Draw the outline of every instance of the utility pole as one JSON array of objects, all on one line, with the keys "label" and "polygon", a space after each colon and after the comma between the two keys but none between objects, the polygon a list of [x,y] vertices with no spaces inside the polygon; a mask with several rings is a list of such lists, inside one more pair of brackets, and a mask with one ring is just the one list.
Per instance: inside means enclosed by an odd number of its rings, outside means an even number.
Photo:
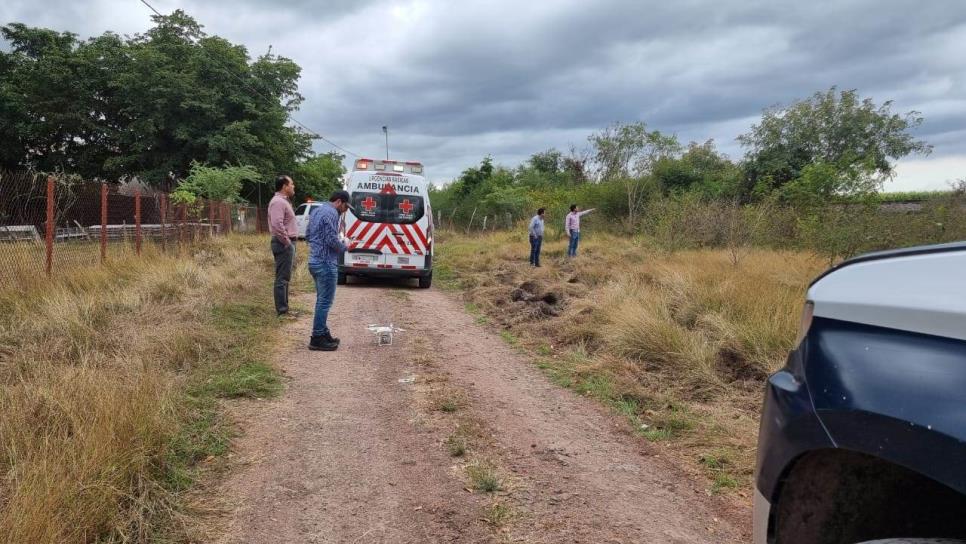
[{"label": "utility pole", "polygon": [[388,131],[388,127],[386,126],[382,126],[382,129],[385,135],[386,147],[386,159],[388,162],[389,158],[389,152]]}]

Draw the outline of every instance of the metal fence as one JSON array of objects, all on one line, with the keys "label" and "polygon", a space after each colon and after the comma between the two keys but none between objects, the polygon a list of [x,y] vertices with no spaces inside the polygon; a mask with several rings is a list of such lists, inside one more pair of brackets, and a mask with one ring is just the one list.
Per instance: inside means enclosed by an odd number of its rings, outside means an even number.
[{"label": "metal fence", "polygon": [[9,279],[24,275],[48,274],[78,266],[98,264],[120,256],[140,255],[147,245],[155,246],[162,251],[184,251],[197,241],[235,231],[256,233],[266,231],[264,211],[254,207],[233,205],[223,202],[200,200],[190,204],[172,202],[168,194],[153,190],[136,182],[112,183],[85,182],[69,176],[45,176],[23,172],[0,172],[0,278]]}]

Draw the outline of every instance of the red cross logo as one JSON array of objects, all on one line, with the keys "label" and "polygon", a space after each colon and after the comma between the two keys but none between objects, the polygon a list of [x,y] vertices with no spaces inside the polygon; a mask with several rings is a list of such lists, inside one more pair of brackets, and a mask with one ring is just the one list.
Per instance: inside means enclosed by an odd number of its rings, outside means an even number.
[{"label": "red cross logo", "polygon": [[399,204],[399,208],[401,209],[404,214],[408,215],[413,210],[414,206],[409,199],[405,199]]},{"label": "red cross logo", "polygon": [[396,192],[394,188],[391,184],[387,182],[383,187],[380,192],[383,194],[395,195],[397,193]]},{"label": "red cross logo", "polygon": [[370,195],[361,203],[366,212],[372,212],[375,207],[376,207],[377,203]]}]

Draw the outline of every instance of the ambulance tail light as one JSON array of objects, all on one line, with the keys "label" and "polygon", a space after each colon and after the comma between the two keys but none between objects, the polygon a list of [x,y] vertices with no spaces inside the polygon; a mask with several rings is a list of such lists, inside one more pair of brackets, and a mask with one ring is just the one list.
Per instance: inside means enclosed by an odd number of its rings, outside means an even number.
[{"label": "ambulance tail light", "polygon": [[393,171],[396,172],[404,172],[404,166],[400,164],[394,164],[393,167]]},{"label": "ambulance tail light", "polygon": [[374,169],[378,171],[384,171],[386,167],[385,163],[380,162],[374,164]]},{"label": "ambulance tail light", "polygon": [[356,170],[368,170],[370,162],[371,161],[369,161],[365,159],[361,159],[357,161],[356,160],[355,166]]},{"label": "ambulance tail light", "polygon": [[414,174],[421,174],[423,171],[423,167],[420,165],[412,165],[411,168],[411,172]]}]

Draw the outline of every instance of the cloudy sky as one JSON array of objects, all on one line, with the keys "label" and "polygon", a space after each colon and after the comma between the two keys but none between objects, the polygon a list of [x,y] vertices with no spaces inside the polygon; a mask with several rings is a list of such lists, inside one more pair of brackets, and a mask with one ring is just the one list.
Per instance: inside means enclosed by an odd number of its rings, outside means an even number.
[{"label": "cloudy sky", "polygon": [[[903,159],[889,190],[942,189],[949,180],[966,177],[966,2],[955,0],[720,1],[578,0],[393,1],[373,0],[148,0],[163,13],[182,8],[205,25],[206,31],[246,45],[253,57],[271,49],[303,66],[301,90],[306,100],[296,118],[350,151],[375,158],[385,154],[382,125],[389,125],[392,158],[424,161],[433,180],[448,180],[489,153],[500,164],[515,165],[533,153],[552,147],[585,146],[587,135],[614,121],[645,121],[652,128],[677,134],[682,141],[714,139],[726,154],[737,159],[743,152],[734,139],[756,121],[765,106],[786,103],[832,86],[855,89],[877,101],[894,100],[894,111],[920,110],[927,120],[917,134],[936,147],[931,156]],[[137,0],[1,0],[0,23],[19,22],[94,36],[108,30],[130,35],[150,28],[150,10]],[[318,141],[319,151],[331,149]]]}]

